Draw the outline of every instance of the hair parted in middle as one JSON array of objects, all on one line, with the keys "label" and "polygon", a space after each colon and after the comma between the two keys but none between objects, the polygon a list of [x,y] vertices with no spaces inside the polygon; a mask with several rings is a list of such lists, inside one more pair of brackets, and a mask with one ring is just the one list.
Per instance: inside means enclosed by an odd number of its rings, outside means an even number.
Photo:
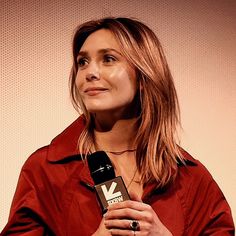
[{"label": "hair parted in middle", "polygon": [[84,115],[86,125],[79,139],[79,152],[88,155],[94,142],[93,130],[94,126],[92,116],[86,109],[76,87],[76,77],[78,69],[77,60],[77,56],[83,44],[89,35],[100,29],[107,29],[112,33],[119,44],[123,55],[131,65],[135,68],[138,84],[138,91],[139,95],[137,96],[140,112],[138,121],[139,125],[135,139],[135,146],[137,147],[136,156],[137,167],[141,175],[141,181],[145,184],[151,181],[157,181],[157,188],[164,187],[176,178],[177,170],[177,161],[183,161],[180,153],[180,149],[177,144],[176,132],[177,128],[180,123],[179,114],[179,106],[176,92],[172,76],[159,40],[153,31],[145,24],[135,19],[122,17],[118,18],[110,17],[89,21],[77,27],[75,33],[73,41],[73,65],[70,78],[70,85],[72,101],[74,106],[78,111],[82,111]]}]

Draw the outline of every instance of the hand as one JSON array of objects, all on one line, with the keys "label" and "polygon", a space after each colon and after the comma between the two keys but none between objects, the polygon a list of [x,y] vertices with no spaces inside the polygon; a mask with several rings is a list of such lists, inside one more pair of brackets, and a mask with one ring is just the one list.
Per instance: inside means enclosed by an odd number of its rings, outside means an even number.
[{"label": "hand", "polygon": [[[150,205],[143,203],[140,198],[133,194],[130,194],[132,200],[129,200],[122,202],[111,204],[108,208],[108,210],[104,216],[105,220],[104,223],[106,227],[110,231],[111,235],[142,236],[169,236],[173,235],[170,232],[162,223]],[[131,220],[137,220],[139,223],[139,228],[137,231],[133,231],[130,227]]]},{"label": "hand", "polygon": [[102,221],[101,221],[99,226],[95,233],[92,234],[92,236],[110,236],[112,235],[106,227],[105,227],[104,223],[104,219],[103,217]]}]

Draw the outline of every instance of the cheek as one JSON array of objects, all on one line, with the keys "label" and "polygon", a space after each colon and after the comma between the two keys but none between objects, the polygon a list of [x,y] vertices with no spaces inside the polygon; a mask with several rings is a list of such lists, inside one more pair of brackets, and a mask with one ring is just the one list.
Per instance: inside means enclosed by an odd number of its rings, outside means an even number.
[{"label": "cheek", "polygon": [[82,87],[82,79],[81,74],[77,74],[75,81],[75,85],[78,91],[80,92],[80,91]]},{"label": "cheek", "polygon": [[129,89],[128,90],[132,89],[136,90],[137,86],[137,81],[135,72],[133,70],[122,67],[118,67],[108,73],[107,74],[107,78],[109,78],[109,82],[110,80],[112,84],[113,82],[117,87],[122,88],[125,90]]},{"label": "cheek", "polygon": [[134,96],[136,94],[137,90],[137,81],[136,76],[132,71],[122,70],[124,71],[120,71],[120,77],[119,75],[120,81],[119,85],[121,89],[131,96]]}]

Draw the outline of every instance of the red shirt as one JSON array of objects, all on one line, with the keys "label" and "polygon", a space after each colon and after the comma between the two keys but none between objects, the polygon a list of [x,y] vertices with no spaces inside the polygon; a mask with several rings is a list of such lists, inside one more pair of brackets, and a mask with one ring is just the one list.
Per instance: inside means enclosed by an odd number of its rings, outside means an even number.
[{"label": "red shirt", "polygon": [[[92,187],[94,183],[90,175],[87,164],[81,160],[77,150],[77,142],[84,125],[83,119],[79,118],[52,141],[50,145],[40,149],[30,156],[23,166],[19,179],[15,195],[12,203],[9,220],[1,235],[41,236],[41,235],[72,236],[76,235],[81,236],[92,235],[98,227],[102,218],[100,207]],[[179,165],[177,177],[173,184],[166,189],[162,191],[155,190],[155,184],[150,184],[145,187],[142,199],[146,203],[151,205],[162,222],[171,232],[174,236],[183,235],[221,235],[234,235],[234,225],[229,205],[215,181],[204,166],[198,161],[192,158],[187,152],[183,151],[183,154],[186,160],[186,165]]]}]

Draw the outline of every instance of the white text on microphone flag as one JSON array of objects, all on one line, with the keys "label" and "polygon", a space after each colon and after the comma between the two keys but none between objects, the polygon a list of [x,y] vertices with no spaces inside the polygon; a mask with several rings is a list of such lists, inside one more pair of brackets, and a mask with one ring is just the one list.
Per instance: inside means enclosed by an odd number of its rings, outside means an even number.
[{"label": "white text on microphone flag", "polygon": [[109,189],[107,189],[106,185],[102,185],[101,188],[106,199],[108,201],[115,198],[120,197],[122,195],[120,191],[114,192],[117,185],[117,183],[116,182],[112,182],[112,183]]}]

